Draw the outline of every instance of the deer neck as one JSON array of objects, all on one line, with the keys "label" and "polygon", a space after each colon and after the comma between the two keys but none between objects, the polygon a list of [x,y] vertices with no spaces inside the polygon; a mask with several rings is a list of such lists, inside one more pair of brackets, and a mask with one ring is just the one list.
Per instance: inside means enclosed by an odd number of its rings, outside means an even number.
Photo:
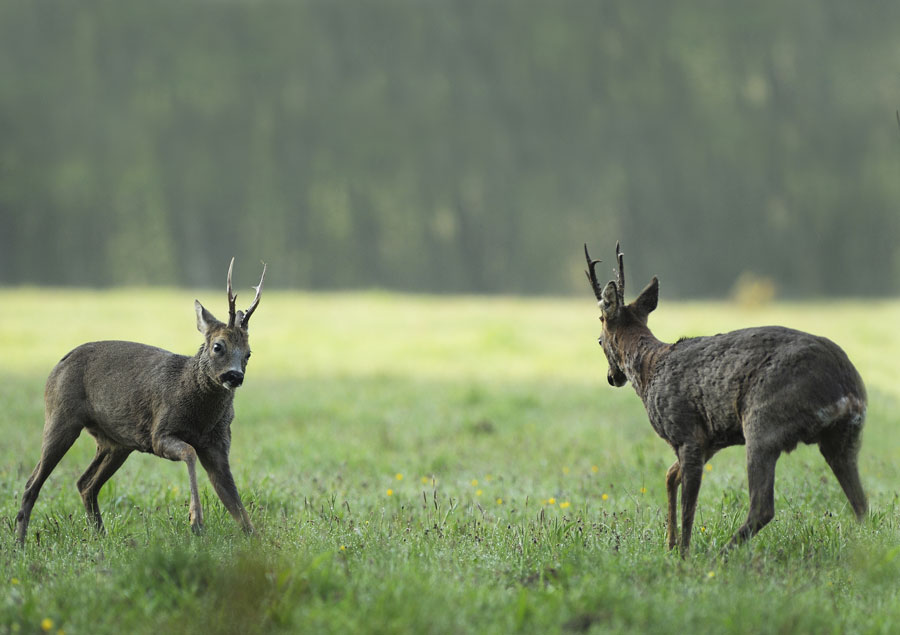
[{"label": "deer neck", "polygon": [[188,372],[198,393],[209,399],[217,399],[223,401],[233,401],[234,395],[234,391],[227,389],[214,379],[208,371],[208,365],[206,361],[206,345],[204,344],[195,356],[189,360],[187,367]]},{"label": "deer neck", "polygon": [[621,347],[624,363],[623,372],[643,401],[660,356],[667,348],[666,344],[657,339],[647,327],[642,325],[629,330],[621,340]]}]

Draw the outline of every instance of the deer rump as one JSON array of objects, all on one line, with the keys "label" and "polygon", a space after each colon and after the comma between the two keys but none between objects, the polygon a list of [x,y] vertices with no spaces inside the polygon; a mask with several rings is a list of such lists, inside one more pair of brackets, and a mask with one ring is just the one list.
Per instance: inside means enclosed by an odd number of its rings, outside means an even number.
[{"label": "deer rump", "polygon": [[834,426],[863,426],[866,408],[866,394],[862,380],[842,349],[826,338],[783,327],[771,326],[744,329],[712,336],[683,339],[671,345],[667,354],[660,356],[642,395],[651,424],[658,435],[675,448],[702,438],[707,460],[717,450],[733,445],[745,444],[749,437],[756,444],[789,452],[799,443],[818,443],[824,430]]}]

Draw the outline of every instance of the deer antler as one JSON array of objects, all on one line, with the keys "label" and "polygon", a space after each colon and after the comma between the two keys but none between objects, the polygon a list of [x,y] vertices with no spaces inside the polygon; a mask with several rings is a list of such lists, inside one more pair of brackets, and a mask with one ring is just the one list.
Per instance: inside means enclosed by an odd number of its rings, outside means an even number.
[{"label": "deer antler", "polygon": [[232,281],[232,272],[234,260],[233,256],[229,266],[227,277],[227,292],[229,308],[229,314],[228,327],[230,328],[234,327],[236,320],[236,312],[235,310],[236,296],[233,292]]},{"label": "deer antler", "polygon": [[618,265],[617,278],[617,290],[620,306],[625,306],[624,297],[624,290],[625,286],[624,273],[624,262],[623,255],[620,250],[619,242],[617,240],[616,247],[616,253]]},{"label": "deer antler", "polygon": [[596,259],[592,260],[588,252],[587,244],[585,243],[584,247],[586,260],[588,268],[585,272],[594,292],[595,296],[599,302],[602,298],[602,291],[597,278],[595,270],[595,266],[603,261]]},{"label": "deer antler", "polygon": [[246,330],[248,327],[249,320],[252,314],[258,306],[263,286],[264,278],[267,266],[266,263],[263,263],[263,269],[260,281],[257,286],[253,287],[256,291],[255,297],[249,308],[247,310],[243,315],[239,325]]}]

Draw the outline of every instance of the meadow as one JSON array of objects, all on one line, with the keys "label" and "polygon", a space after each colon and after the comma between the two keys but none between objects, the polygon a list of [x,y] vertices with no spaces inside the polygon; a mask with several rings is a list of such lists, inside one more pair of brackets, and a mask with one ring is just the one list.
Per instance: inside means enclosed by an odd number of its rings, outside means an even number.
[{"label": "meadow", "polygon": [[843,494],[815,447],[801,447],[780,459],[776,480],[776,519],[746,546],[720,558],[719,550],[747,515],[744,448],[730,448],[715,455],[704,474],[690,559],[665,549],[665,472],[674,454],[653,432],[634,390],[607,386],[605,359],[596,341],[600,328],[593,298],[537,299],[265,292],[251,328],[252,360],[237,397],[231,460],[235,478],[258,534],[245,538],[200,474],[207,530],[198,537],[189,532],[185,465],[135,453],[100,493],[107,535],[98,537],[89,526],[74,483],[94,454],[94,441],[84,433],[46,483],[35,508],[25,549],[15,548],[13,528],[22,488],[39,455],[45,376],[62,355],[83,341],[126,338],[193,355],[199,345],[192,303],[196,296],[217,316],[227,313],[223,291],[109,290],[0,290],[0,633],[270,633],[275,632],[546,633],[619,632],[888,633],[900,631],[900,434],[900,301],[779,303],[748,310],[729,303],[677,303],[663,298],[649,323],[661,340],[777,323],[831,337],[846,350],[867,383],[870,404],[859,465],[872,510],[865,523],[856,524]]}]

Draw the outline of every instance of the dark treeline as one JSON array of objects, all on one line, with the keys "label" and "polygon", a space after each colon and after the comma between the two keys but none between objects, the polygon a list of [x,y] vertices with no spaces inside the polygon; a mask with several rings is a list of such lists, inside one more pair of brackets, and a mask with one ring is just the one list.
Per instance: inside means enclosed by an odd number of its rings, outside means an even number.
[{"label": "dark treeline", "polygon": [[249,285],[265,258],[273,286],[318,289],[385,287],[419,292],[584,293],[582,241],[608,262],[617,238],[628,255],[631,293],[657,273],[668,297],[726,295],[744,271],[774,279],[784,295],[890,295],[900,290],[900,137],[894,112],[900,104],[900,2],[762,2],[749,3],[592,1],[260,1],[64,2],[11,0],[0,5],[0,284],[108,285],[129,284],[219,285],[231,254]]}]

